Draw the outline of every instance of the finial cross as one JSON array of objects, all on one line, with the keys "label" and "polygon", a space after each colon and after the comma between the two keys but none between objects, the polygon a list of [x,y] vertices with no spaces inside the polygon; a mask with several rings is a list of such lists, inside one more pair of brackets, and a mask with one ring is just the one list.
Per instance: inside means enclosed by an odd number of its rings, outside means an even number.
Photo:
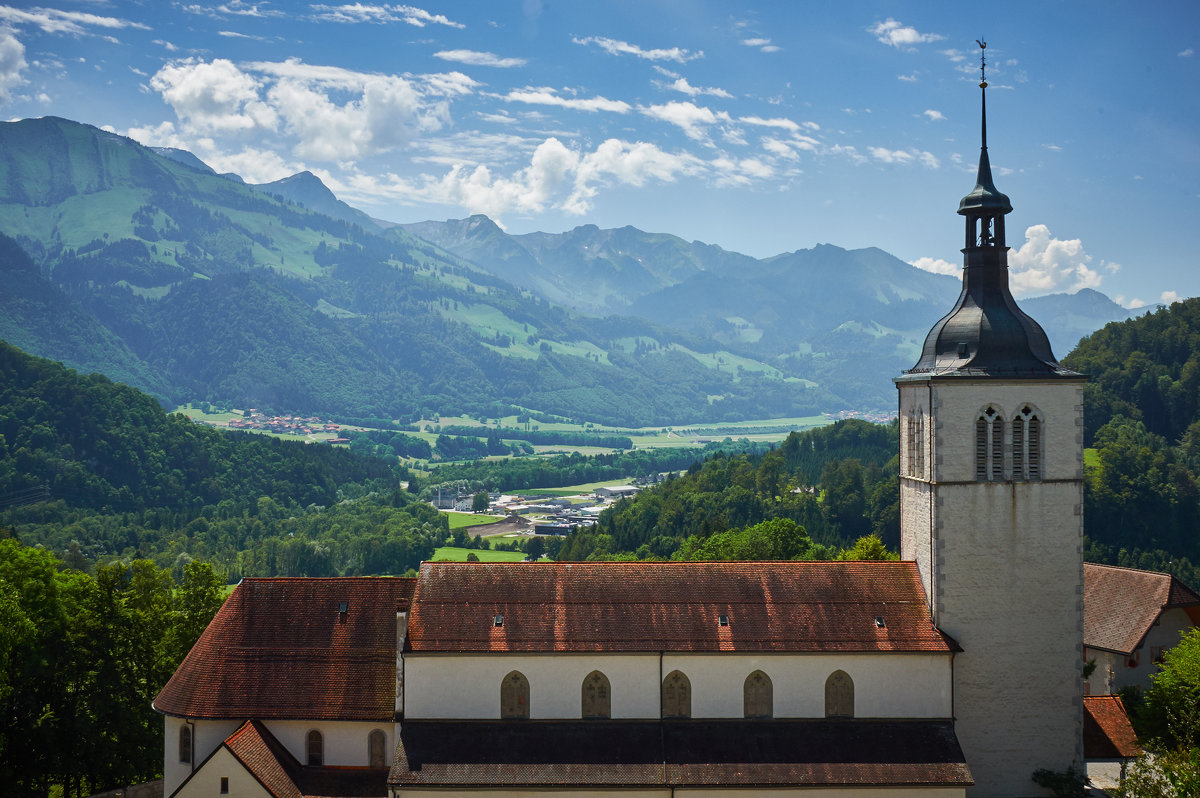
[{"label": "finial cross", "polygon": [[987,88],[986,77],[986,47],[987,45],[985,40],[977,39],[976,41],[981,49],[980,63],[981,75],[981,88]]}]

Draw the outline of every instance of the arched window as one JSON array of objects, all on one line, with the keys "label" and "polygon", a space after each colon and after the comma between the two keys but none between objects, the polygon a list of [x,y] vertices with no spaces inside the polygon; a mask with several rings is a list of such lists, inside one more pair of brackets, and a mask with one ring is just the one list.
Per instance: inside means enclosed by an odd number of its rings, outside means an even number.
[{"label": "arched window", "polygon": [[191,764],[192,760],[192,731],[190,726],[185,723],[180,727],[178,744],[179,746],[179,762]]},{"label": "arched window", "polygon": [[593,671],[584,679],[581,689],[581,716],[586,719],[611,718],[611,691],[609,679],[602,673],[598,671]]},{"label": "arched window", "polygon": [[501,689],[501,719],[529,719],[529,683],[526,677],[518,671],[513,671],[503,678]]},{"label": "arched window", "polygon": [[1042,427],[1041,420],[1032,406],[1024,405],[1012,423],[1012,472],[1014,480],[1039,481],[1042,474]]},{"label": "arched window", "polygon": [[323,736],[318,730],[314,729],[308,732],[307,737],[307,764],[310,766],[323,766]]},{"label": "arched window", "polygon": [[916,467],[915,460],[917,444],[916,441],[916,420],[914,411],[910,410],[907,416],[904,420],[906,427],[906,453],[907,465],[906,472],[908,476],[916,476]]},{"label": "arched window", "polygon": [[386,735],[381,729],[374,729],[368,736],[368,752],[369,766],[373,768],[382,768],[387,766],[386,749]]},{"label": "arched window", "polygon": [[690,681],[682,672],[675,670],[668,674],[662,683],[662,718],[689,718],[691,713],[690,690]]},{"label": "arched window", "polygon": [[842,670],[837,670],[828,677],[825,686],[825,717],[830,718],[846,717],[850,718],[854,716],[854,686],[851,677]]},{"label": "arched window", "polygon": [[975,428],[975,477],[977,481],[1002,481],[1004,477],[1004,421],[1002,416],[994,406],[987,406],[977,418]]},{"label": "arched window", "polygon": [[756,670],[747,677],[744,683],[744,718],[771,718],[773,714],[773,686],[770,677],[761,670]]},{"label": "arched window", "polygon": [[925,478],[925,444],[924,421],[923,410],[918,408],[916,418],[915,445],[914,449],[915,469],[915,475],[919,478]]}]

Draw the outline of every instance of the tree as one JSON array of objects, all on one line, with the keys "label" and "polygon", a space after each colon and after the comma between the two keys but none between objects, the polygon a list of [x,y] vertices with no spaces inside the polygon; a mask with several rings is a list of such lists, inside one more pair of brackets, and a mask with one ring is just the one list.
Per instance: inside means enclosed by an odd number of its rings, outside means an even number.
[{"label": "tree", "polygon": [[1152,683],[1138,712],[1140,730],[1148,742],[1164,747],[1181,747],[1193,749],[1200,745],[1200,627],[1195,627],[1182,637],[1181,642],[1166,651],[1159,671],[1151,676]]},{"label": "tree", "polygon": [[545,543],[543,539],[535,536],[529,540],[526,546],[526,560],[535,562],[541,558],[545,552]]},{"label": "tree", "polygon": [[486,512],[489,507],[489,494],[485,491],[480,491],[474,495],[472,502],[472,511],[476,513]]}]

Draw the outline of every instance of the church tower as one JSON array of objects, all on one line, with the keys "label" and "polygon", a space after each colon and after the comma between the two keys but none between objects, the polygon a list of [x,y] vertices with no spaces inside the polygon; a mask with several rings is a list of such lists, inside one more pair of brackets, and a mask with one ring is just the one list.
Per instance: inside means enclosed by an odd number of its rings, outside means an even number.
[{"label": "church tower", "polygon": [[900,423],[901,557],[918,563],[935,625],[962,646],[954,661],[953,707],[956,731],[976,783],[970,796],[1030,796],[1042,792],[1030,779],[1034,769],[1082,768],[1082,629],[1083,375],[1064,368],[1055,359],[1043,328],[1019,309],[1009,290],[1005,220],[1013,206],[993,183],[986,142],[986,79],[982,80],[982,141],[976,186],[958,205],[965,222],[963,286],[955,307],[930,330],[917,364],[898,378]]}]

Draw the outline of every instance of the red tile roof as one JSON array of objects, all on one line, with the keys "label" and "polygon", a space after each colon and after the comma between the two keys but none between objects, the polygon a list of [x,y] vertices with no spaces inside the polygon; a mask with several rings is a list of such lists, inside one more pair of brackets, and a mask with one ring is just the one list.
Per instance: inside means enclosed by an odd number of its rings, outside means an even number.
[{"label": "red tile roof", "polygon": [[1200,607],[1200,596],[1174,577],[1168,574],[1104,565],[1084,563],[1084,646],[1128,655],[1140,647],[1147,632],[1163,611],[1174,608]]},{"label": "red tile roof", "polygon": [[[196,718],[274,718],[390,721],[394,712],[397,605],[411,601],[416,579],[368,577],[364,578],[247,578],[236,588],[154,702],[155,709],[166,714]],[[340,602],[347,602],[347,612],[340,613]]]},{"label": "red tile roof", "polygon": [[809,785],[965,786],[973,783],[950,721],[817,720],[557,721],[405,721],[388,783],[394,788],[417,787],[447,788],[483,785],[495,787],[599,787],[710,786],[771,787]]},{"label": "red tile roof", "polygon": [[[715,651],[843,651],[950,652],[949,641],[932,626],[918,572],[913,562],[724,562],[636,563],[423,563],[407,638],[413,652],[478,652]],[[718,615],[729,615],[729,627],[718,626]],[[493,625],[495,615],[503,615],[502,626]]]},{"label": "red tile roof", "polygon": [[1130,758],[1140,756],[1143,752],[1137,742],[1135,734],[1121,699],[1114,695],[1084,696],[1084,724],[1083,733],[1084,755],[1086,759]]}]

